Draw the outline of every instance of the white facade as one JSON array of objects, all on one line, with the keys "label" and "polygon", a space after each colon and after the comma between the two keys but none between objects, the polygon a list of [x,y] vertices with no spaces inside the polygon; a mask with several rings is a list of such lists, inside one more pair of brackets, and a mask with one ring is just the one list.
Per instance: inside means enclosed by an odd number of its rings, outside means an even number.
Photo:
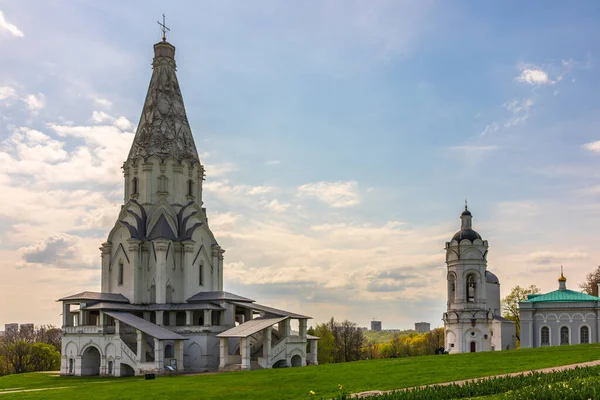
[{"label": "white facade", "polygon": [[472,229],[472,216],[465,205],[465,210],[461,215],[461,228],[445,246],[446,251],[447,277],[447,311],[443,316],[445,327],[445,349],[451,353],[473,352],[512,349],[516,348],[515,327],[514,322],[504,319],[500,312],[500,291],[498,278],[487,269],[488,242]]},{"label": "white facade", "polygon": [[561,274],[559,281],[559,289],[545,294],[529,295],[528,299],[519,303],[520,325],[520,343],[522,348],[540,347],[575,344],[600,343],[600,298],[582,293],[566,289],[566,278]]},{"label": "white facade", "polygon": [[[84,292],[62,298],[63,306],[63,332],[61,373],[67,375],[137,375],[149,372],[164,373],[169,366],[178,371],[195,371],[264,368],[316,364],[316,338],[305,334],[309,317],[257,304],[252,300],[223,291],[223,267],[224,253],[210,229],[202,198],[204,168],[200,162],[188,122],[176,74],[174,46],[163,40],[154,46],[153,73],[137,130],[129,155],[123,166],[124,178],[124,202],[114,227],[102,247],[101,292]],[[290,332],[291,319],[299,320],[299,333]],[[252,337],[234,333],[239,325],[244,332],[252,331]],[[258,321],[262,324],[259,330],[248,329]],[[265,321],[274,323],[264,327]]]}]

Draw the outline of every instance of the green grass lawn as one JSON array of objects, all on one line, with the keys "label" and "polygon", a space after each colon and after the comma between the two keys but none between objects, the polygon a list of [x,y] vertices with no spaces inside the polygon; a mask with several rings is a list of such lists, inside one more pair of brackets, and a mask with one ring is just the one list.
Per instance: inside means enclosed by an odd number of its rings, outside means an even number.
[{"label": "green grass lawn", "polygon": [[494,352],[414,357],[397,359],[363,361],[341,364],[332,364],[309,367],[212,374],[204,374],[174,377],[159,377],[155,380],[145,381],[143,377],[121,378],[93,378],[61,377],[52,374],[36,373],[0,377],[0,393],[9,388],[29,389],[55,387],[68,387],[56,390],[5,395],[0,397],[22,399],[36,398],[45,399],[160,399],[164,398],[201,399],[288,399],[308,398],[309,390],[316,392],[317,398],[335,395],[341,383],[350,393],[376,389],[393,389],[493,375],[590,361],[600,359],[600,345],[587,345],[569,346]]}]

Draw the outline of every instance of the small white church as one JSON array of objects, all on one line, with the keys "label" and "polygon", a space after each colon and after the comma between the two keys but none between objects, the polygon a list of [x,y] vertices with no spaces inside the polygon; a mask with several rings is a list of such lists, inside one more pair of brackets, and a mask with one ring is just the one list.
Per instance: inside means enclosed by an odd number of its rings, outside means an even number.
[{"label": "small white church", "polygon": [[223,291],[224,253],[210,229],[206,209],[202,207],[204,168],[200,161],[189,124],[176,74],[175,47],[164,40],[154,45],[153,73],[131,150],[123,165],[124,181],[124,202],[114,227],[101,247],[101,292],[83,292],[58,299],[63,305],[61,375],[129,376],[170,371],[188,372],[268,368],[317,364],[317,337],[307,335],[307,316],[258,304],[254,300]]},{"label": "small white church", "polygon": [[500,301],[500,282],[496,275],[487,270],[488,242],[481,237],[472,227],[472,215],[465,203],[465,209],[461,215],[461,229],[453,235],[451,242],[445,243],[447,271],[447,311],[443,315],[445,331],[445,349],[452,354],[457,353],[516,349],[516,327],[515,323],[501,316]]}]

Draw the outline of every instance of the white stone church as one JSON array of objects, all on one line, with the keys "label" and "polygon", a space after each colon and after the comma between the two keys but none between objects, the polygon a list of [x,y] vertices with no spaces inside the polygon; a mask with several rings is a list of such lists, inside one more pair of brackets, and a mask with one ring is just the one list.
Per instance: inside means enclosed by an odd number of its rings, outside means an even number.
[{"label": "white stone church", "polygon": [[516,349],[516,327],[514,322],[501,317],[500,300],[500,284],[497,276],[487,270],[487,264],[488,242],[481,237],[472,227],[472,215],[465,204],[465,209],[461,215],[461,229],[453,236],[451,241],[446,243],[447,285],[448,300],[447,305],[447,312],[443,314],[443,318],[445,330],[445,349],[451,353],[457,353]]},{"label": "white stone church", "polygon": [[[223,291],[223,251],[210,229],[202,199],[204,173],[190,128],[176,74],[175,47],[164,39],[154,46],[153,73],[134,140],[124,166],[124,202],[114,227],[102,247],[101,292],[84,292],[60,298],[63,306],[61,375],[137,376],[148,372],[163,373],[171,369],[181,372],[266,368],[317,364],[317,337],[307,335],[307,321],[310,317],[261,305],[250,299]],[[291,330],[292,324],[297,325],[297,332]]]}]

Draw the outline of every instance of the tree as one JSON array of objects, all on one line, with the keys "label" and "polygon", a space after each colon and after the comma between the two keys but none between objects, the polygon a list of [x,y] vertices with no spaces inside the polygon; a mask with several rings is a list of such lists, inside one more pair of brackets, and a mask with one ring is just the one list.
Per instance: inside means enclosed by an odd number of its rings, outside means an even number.
[{"label": "tree", "polygon": [[598,297],[598,284],[600,281],[600,264],[596,269],[596,270],[587,274],[584,283],[581,283],[579,286],[582,291],[590,295]]},{"label": "tree", "polygon": [[504,317],[515,322],[516,326],[516,335],[517,343],[520,343],[520,320],[518,303],[527,299],[527,295],[540,293],[540,289],[533,285],[526,288],[522,288],[516,285],[507,296],[502,299],[501,304],[502,313]]},{"label": "tree", "polygon": [[21,329],[11,329],[4,333],[0,338],[0,375],[4,374],[19,373],[38,371],[57,370],[60,366],[60,329],[50,326],[42,326],[35,328],[28,326],[21,326]]}]

